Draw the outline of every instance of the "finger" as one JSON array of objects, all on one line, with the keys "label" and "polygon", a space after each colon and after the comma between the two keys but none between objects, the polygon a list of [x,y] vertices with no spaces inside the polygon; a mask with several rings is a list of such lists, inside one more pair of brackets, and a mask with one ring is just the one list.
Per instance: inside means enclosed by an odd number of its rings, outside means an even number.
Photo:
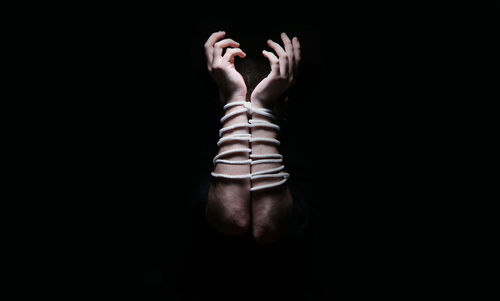
[{"label": "finger", "polygon": [[271,40],[268,40],[268,45],[275,50],[278,55],[279,59],[279,63],[280,67],[279,66],[280,71],[280,75],[285,76],[287,76],[288,72],[288,60],[287,55],[284,49],[278,44]]},{"label": "finger", "polygon": [[264,50],[262,52],[265,57],[270,61],[271,70],[271,74],[279,74],[279,59],[271,52]]},{"label": "finger", "polygon": [[239,47],[240,44],[237,42],[231,39],[224,39],[214,44],[214,55],[213,53],[214,59],[221,58],[222,56],[223,49],[226,47]]},{"label": "finger", "polygon": [[228,48],[226,51],[226,52],[222,58],[232,63],[234,62],[234,57],[237,56],[241,58],[243,58],[247,55],[239,48]]},{"label": "finger", "polygon": [[288,59],[288,73],[289,75],[293,75],[294,56],[292,43],[288,36],[284,32],[281,34],[281,38],[284,44],[286,53],[287,53]]},{"label": "finger", "polygon": [[278,55],[278,57],[286,54],[285,50],[277,43],[271,40],[268,40],[268,46],[272,48]]},{"label": "finger", "polygon": [[301,58],[301,47],[299,41],[297,37],[295,37],[292,39],[292,43],[294,51],[294,68],[295,72],[297,72],[299,67],[299,65]]},{"label": "finger", "polygon": [[213,58],[213,47],[216,42],[220,39],[225,36],[226,33],[224,31],[220,31],[212,34],[208,39],[204,45],[205,51],[206,56],[208,64],[212,64]]}]

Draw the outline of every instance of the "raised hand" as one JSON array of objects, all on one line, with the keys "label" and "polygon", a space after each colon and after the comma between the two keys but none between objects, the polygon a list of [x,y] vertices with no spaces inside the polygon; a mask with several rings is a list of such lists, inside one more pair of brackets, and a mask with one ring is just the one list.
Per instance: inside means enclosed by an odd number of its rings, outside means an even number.
[{"label": "raised hand", "polygon": [[[244,80],[240,73],[235,68],[234,63],[235,55],[243,58],[247,55],[239,48],[233,48],[235,47],[239,47],[239,43],[231,39],[225,39],[221,40],[226,34],[223,30],[212,34],[204,45],[208,69],[211,75],[216,82],[222,95],[221,98],[224,104],[229,101],[245,99],[247,90]],[[234,47],[232,48],[227,48],[224,55],[222,55],[225,47]]]},{"label": "raised hand", "polygon": [[273,53],[265,50],[261,53],[269,60],[271,67],[271,73],[257,85],[252,93],[251,98],[252,105],[256,107],[272,108],[276,103],[280,96],[295,82],[301,57],[301,53],[299,40],[295,37],[291,40],[289,38],[284,32],[281,36],[285,49],[284,49],[277,43],[271,40],[268,40],[268,46],[272,48],[276,53],[278,57]]}]

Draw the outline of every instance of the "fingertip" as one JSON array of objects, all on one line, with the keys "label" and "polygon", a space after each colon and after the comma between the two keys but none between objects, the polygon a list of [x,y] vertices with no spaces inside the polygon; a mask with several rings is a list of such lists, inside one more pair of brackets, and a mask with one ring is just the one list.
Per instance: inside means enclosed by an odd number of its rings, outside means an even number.
[{"label": "fingertip", "polygon": [[267,44],[271,44],[272,42],[271,38],[270,40],[269,38],[267,41]]}]

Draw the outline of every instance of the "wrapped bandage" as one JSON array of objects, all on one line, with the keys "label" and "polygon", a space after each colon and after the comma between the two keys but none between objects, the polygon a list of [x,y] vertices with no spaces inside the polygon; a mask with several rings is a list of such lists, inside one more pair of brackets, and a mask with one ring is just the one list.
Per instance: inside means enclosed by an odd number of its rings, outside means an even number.
[{"label": "wrapped bandage", "polygon": [[[213,162],[215,166],[218,163],[238,165],[243,164],[248,164],[252,165],[270,163],[282,163],[284,157],[280,154],[261,154],[257,155],[251,154],[251,148],[239,148],[220,153],[214,157]],[[256,119],[249,119],[247,123],[240,123],[222,128],[219,132],[220,139],[217,143],[218,146],[233,141],[264,142],[280,145],[280,141],[272,138],[252,138],[252,134],[235,134],[222,137],[225,132],[240,128],[264,127],[273,129],[279,131],[280,127],[273,123],[264,120]],[[284,164],[279,167],[243,175],[234,175],[220,174],[212,172],[211,176],[232,179],[247,179],[276,178],[282,178],[278,182],[255,187],[251,187],[250,191],[255,191],[274,187],[282,185],[287,181],[289,174],[285,172],[280,172],[284,170]],[[223,109],[226,110],[235,106],[242,106],[242,108],[224,115],[221,119],[222,124],[227,120],[237,115],[245,113],[249,115],[253,113],[263,116],[269,117],[276,121],[276,119],[271,110],[260,108],[252,108],[251,103],[244,101],[239,101],[226,104]],[[224,158],[237,153],[250,153],[249,160],[229,160]]]}]

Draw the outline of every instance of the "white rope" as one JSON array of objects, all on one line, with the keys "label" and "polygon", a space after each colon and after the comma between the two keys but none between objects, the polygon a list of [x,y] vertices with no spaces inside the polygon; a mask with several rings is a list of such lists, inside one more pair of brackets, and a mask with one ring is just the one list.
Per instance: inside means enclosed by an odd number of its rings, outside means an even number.
[{"label": "white rope", "polygon": [[265,185],[263,185],[256,187],[251,187],[250,191],[254,191],[266,189],[279,186],[283,184],[287,181],[287,177],[282,180],[276,183],[269,184]]},{"label": "white rope", "polygon": [[251,135],[249,134],[233,134],[235,135],[230,135],[220,139],[219,140],[217,144],[217,146],[219,146],[223,143],[227,141],[250,141],[251,139]]},{"label": "white rope", "polygon": [[[239,148],[222,152],[215,156],[213,160],[214,166],[218,163],[236,165],[241,165],[248,164],[253,165],[269,163],[283,163],[283,156],[280,154],[251,154],[252,150],[249,148]],[[249,128],[258,127],[264,127],[274,129],[280,131],[280,126],[262,119],[249,119],[247,123],[239,123],[227,127],[223,127],[219,132],[220,139],[217,143],[218,146],[229,141],[247,141],[253,143],[257,142],[270,143],[280,145],[280,141],[272,138],[252,138],[252,134],[235,134],[222,137],[224,133],[235,129],[247,127]],[[284,164],[279,167],[260,171],[249,174],[239,175],[235,175],[219,174],[212,171],[211,175],[216,178],[239,179],[244,179],[283,178],[278,182],[255,187],[251,187],[250,191],[256,191],[283,185],[287,180],[290,174],[280,171],[284,170]],[[246,113],[250,115],[253,113],[271,118],[276,121],[276,119],[271,110],[263,108],[253,108],[250,102],[242,101],[230,102],[223,107],[224,110],[237,106],[244,106],[242,108],[226,114],[221,119],[222,124],[229,119],[239,114]],[[238,153],[250,153],[250,159],[244,160],[229,160],[225,158]]]},{"label": "white rope", "polygon": [[251,174],[243,175],[234,175],[218,174],[213,172],[210,174],[214,177],[226,178],[231,179],[249,179],[251,178]]},{"label": "white rope", "polygon": [[241,105],[245,106],[246,109],[246,107],[249,102],[245,101],[238,101],[236,102],[229,102],[228,104],[224,105],[223,109],[226,110],[231,107]]},{"label": "white rope", "polygon": [[216,164],[218,159],[227,155],[231,155],[231,154],[244,152],[249,153],[251,152],[251,149],[247,148],[241,148],[239,149],[234,149],[223,152],[222,152],[214,157],[213,162],[215,164]]},{"label": "white rope", "polygon": [[267,178],[282,177],[287,177],[290,175],[287,173],[276,173],[278,174],[273,174],[255,175],[251,176],[251,179]]},{"label": "white rope", "polygon": [[271,118],[274,120],[276,120],[275,116],[272,114],[272,110],[267,109],[263,108],[252,108],[251,103],[249,102],[245,102],[243,105],[247,110],[249,114],[256,113],[260,115],[266,116]]},{"label": "white rope", "polygon": [[253,176],[258,175],[267,174],[271,173],[278,172],[284,169],[284,165],[281,166],[276,168],[275,168],[264,170],[252,173]]},{"label": "white rope", "polygon": [[263,120],[257,119],[258,120],[250,119],[249,122],[248,126],[252,128],[255,127],[264,127],[273,128],[279,131],[280,129],[280,127],[279,126]]},{"label": "white rope", "polygon": [[219,160],[215,160],[215,164],[220,163],[234,165],[241,165],[252,164],[252,160],[248,159],[249,160],[233,160],[217,159]]},{"label": "white rope", "polygon": [[247,123],[241,123],[237,124],[234,124],[234,125],[223,128],[219,131],[219,136],[222,137],[223,133],[227,132],[228,131],[233,130],[237,128],[246,127],[251,127],[251,125]]},{"label": "white rope", "polygon": [[264,159],[260,160],[252,160],[250,164],[252,165],[268,163],[282,163],[283,160],[281,159]]},{"label": "white rope", "polygon": [[276,158],[281,159],[284,157],[280,154],[251,154],[250,157],[251,159],[266,158]]},{"label": "white rope", "polygon": [[247,111],[247,109],[243,108],[244,109],[237,110],[225,115],[221,120],[220,120],[222,124],[228,119],[234,116],[242,113],[246,113]]},{"label": "white rope", "polygon": [[280,141],[272,138],[252,138],[248,141],[253,142],[269,142],[275,144],[280,145]]}]

